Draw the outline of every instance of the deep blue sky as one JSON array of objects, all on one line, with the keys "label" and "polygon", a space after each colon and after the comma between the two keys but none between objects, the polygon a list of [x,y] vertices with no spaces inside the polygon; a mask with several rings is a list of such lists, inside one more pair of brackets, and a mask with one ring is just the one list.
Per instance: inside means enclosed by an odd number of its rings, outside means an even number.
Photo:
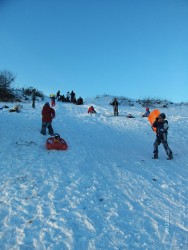
[{"label": "deep blue sky", "polygon": [[46,94],[55,93],[60,90],[62,95],[69,91],[74,90],[78,97],[92,97],[103,94],[108,94],[133,98],[166,98],[174,102],[188,101],[188,0],[31,0],[0,0],[0,70],[8,70],[16,74],[16,86],[23,87],[33,86]]}]

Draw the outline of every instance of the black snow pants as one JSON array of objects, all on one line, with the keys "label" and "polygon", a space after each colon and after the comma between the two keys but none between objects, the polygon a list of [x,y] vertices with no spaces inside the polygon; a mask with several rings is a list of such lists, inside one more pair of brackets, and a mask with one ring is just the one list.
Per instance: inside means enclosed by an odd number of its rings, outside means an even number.
[{"label": "black snow pants", "polygon": [[42,122],[42,125],[41,134],[46,135],[46,128],[48,128],[48,133],[52,136],[54,133],[51,123],[52,122]]},{"label": "black snow pants", "polygon": [[170,157],[171,157],[173,153],[172,152],[169,146],[168,145],[167,141],[165,137],[161,138],[159,138],[157,137],[155,141],[153,147],[154,145],[154,152],[153,150],[154,156],[158,156],[158,146],[162,143],[163,146],[166,152],[166,154]]}]

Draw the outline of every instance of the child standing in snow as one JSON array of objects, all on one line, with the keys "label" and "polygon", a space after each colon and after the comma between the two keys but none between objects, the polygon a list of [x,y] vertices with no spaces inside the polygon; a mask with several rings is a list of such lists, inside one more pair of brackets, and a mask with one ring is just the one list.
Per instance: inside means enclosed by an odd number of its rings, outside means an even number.
[{"label": "child standing in snow", "polygon": [[46,128],[48,128],[48,131],[51,136],[55,133],[54,132],[51,124],[52,122],[52,120],[55,116],[55,111],[52,107],[51,109],[49,102],[46,102],[44,106],[43,105],[42,114],[42,125],[41,134],[46,135]]},{"label": "child standing in snow", "polygon": [[55,100],[56,98],[54,94],[52,94],[50,95],[51,101],[51,107],[54,107],[55,105]]},{"label": "child standing in snow", "polygon": [[152,128],[156,128],[156,139],[154,143],[154,152],[153,150],[154,155],[153,157],[154,159],[158,159],[158,146],[162,143],[165,150],[168,156],[167,160],[168,159],[169,160],[173,159],[173,154],[171,150],[168,145],[167,140],[167,138],[168,122],[169,121],[165,120],[166,116],[164,113],[161,113],[156,119],[152,126]]}]

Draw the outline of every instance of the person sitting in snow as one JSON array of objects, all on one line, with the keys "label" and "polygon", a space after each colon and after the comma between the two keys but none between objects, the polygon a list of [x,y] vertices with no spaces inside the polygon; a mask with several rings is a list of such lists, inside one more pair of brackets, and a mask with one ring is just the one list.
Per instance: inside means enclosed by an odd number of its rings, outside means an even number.
[{"label": "person sitting in snow", "polygon": [[146,112],[141,116],[144,117],[148,117],[150,113],[149,108],[150,107],[146,107]]},{"label": "person sitting in snow", "polygon": [[91,113],[96,113],[96,112],[93,106],[90,106],[88,109],[88,113],[93,114]]},{"label": "person sitting in snow", "polygon": [[134,115],[133,117],[131,113],[130,112],[127,116],[127,118],[135,118]]},{"label": "person sitting in snow", "polygon": [[154,149],[153,153],[154,153],[153,159],[158,159],[158,146],[162,143],[168,157],[167,159],[169,160],[173,159],[173,154],[171,150],[168,145],[167,140],[167,133],[169,126],[168,127],[168,122],[169,121],[165,120],[166,116],[164,113],[161,113],[156,119],[153,124],[151,129],[156,128],[156,139],[154,143]]},{"label": "person sitting in snow", "polygon": [[15,105],[11,110],[10,108],[9,112],[15,112],[19,113],[23,106],[18,104],[19,105]]},{"label": "person sitting in snow", "polygon": [[83,98],[81,97],[79,97],[76,102],[77,105],[83,105]]},{"label": "person sitting in snow", "polygon": [[0,108],[0,110],[4,108],[10,108],[8,106],[4,105]]},{"label": "person sitting in snow", "polygon": [[55,133],[54,132],[52,126],[52,119],[56,118],[55,117],[55,111],[54,109],[50,107],[50,103],[48,102],[47,101],[43,107],[42,112],[42,125],[41,134],[46,135],[46,128],[48,128],[48,131],[51,136]]}]

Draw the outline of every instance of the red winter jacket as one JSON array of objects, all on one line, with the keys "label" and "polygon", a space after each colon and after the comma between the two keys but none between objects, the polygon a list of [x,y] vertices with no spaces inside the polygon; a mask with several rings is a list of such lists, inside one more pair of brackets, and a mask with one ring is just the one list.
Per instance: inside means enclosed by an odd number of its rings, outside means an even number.
[{"label": "red winter jacket", "polygon": [[51,122],[52,120],[55,116],[55,110],[48,105],[44,105],[42,111],[42,122]]},{"label": "red winter jacket", "polygon": [[95,111],[93,106],[90,106],[88,109],[88,113],[96,113],[96,111]]}]

